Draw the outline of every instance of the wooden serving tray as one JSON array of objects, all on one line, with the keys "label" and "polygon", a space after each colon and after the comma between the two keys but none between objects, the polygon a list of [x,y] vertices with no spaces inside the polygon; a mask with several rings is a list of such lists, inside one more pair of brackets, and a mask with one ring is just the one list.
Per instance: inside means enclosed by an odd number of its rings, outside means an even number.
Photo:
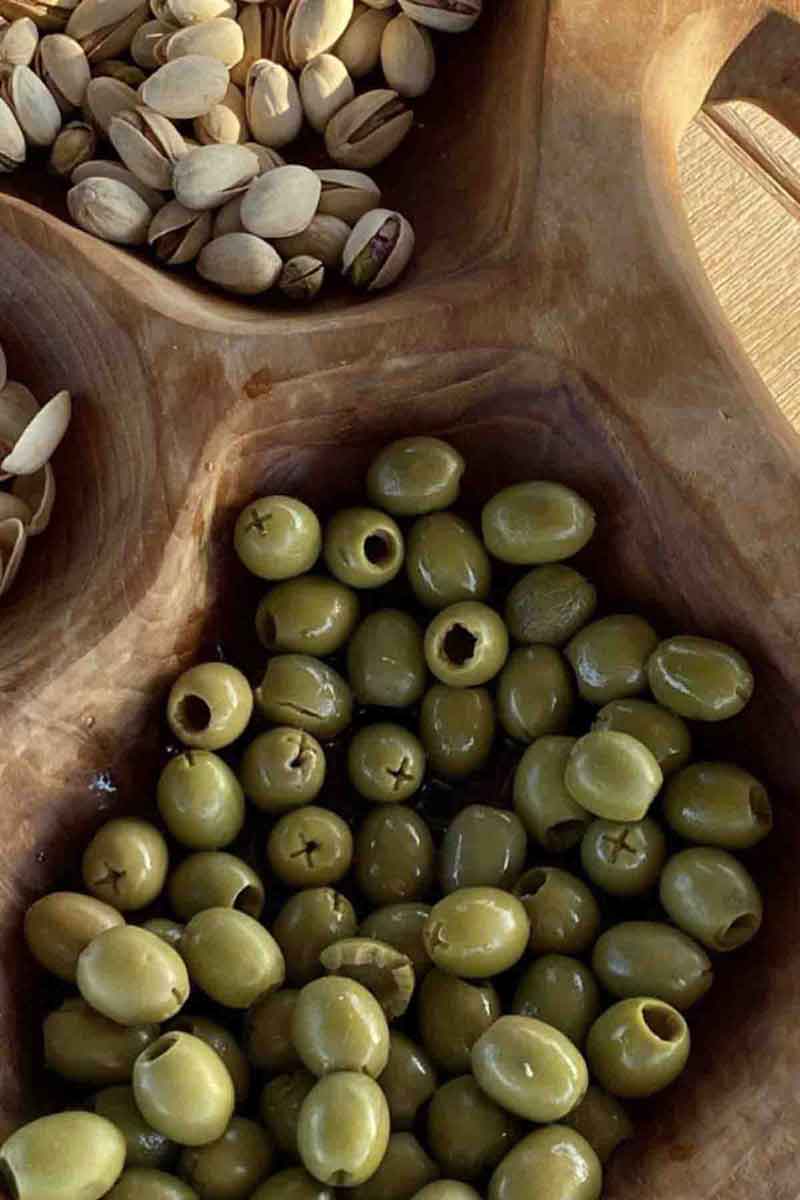
[{"label": "wooden serving tray", "polygon": [[774,789],[778,828],[754,863],[766,889],[766,927],[752,946],[720,964],[718,985],[693,1024],[696,1048],[688,1075],[643,1114],[639,1138],[615,1156],[607,1187],[608,1200],[796,1200],[800,1189],[800,907],[797,881],[800,823],[794,812],[800,769],[800,454],[797,441],[734,341],[699,266],[678,195],[675,148],[708,93],[752,97],[800,131],[800,37],[790,0],[615,0],[506,0],[490,5],[475,33],[456,45],[420,112],[421,126],[385,172],[386,195],[415,222],[420,247],[416,265],[396,290],[366,302],[334,299],[303,313],[232,303],[92,239],[31,204],[41,183],[6,177],[0,205],[0,341],[9,348],[11,370],[45,396],[66,385],[77,398],[76,418],[55,463],[60,493],[52,529],[30,553],[0,621],[0,1135],[26,1113],[40,985],[21,949],[21,915],[29,901],[60,880],[90,830],[113,809],[151,803],[157,725],[167,682],[217,631],[231,595],[228,534],[236,508],[258,491],[289,491],[329,508],[352,497],[354,480],[378,445],[399,434],[429,431],[449,436],[469,458],[467,497],[476,506],[496,487],[522,478],[552,476],[574,485],[598,507],[601,528],[586,565],[606,580],[606,602],[644,608],[665,631],[699,631],[736,642],[753,661],[759,687],[745,716],[715,732],[707,744],[757,770]]}]

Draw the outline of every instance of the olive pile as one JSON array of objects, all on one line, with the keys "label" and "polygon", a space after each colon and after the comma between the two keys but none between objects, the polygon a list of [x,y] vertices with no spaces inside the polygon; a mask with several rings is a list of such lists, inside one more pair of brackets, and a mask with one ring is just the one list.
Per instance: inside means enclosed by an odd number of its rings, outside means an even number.
[{"label": "olive pile", "polygon": [[[690,1055],[686,1012],[713,984],[712,953],[734,950],[758,932],[762,913],[758,887],[737,857],[768,834],[773,817],[765,788],[740,766],[690,761],[693,737],[685,720],[716,721],[738,714],[753,693],[751,669],[734,649],[696,636],[661,639],[644,618],[622,613],[597,618],[593,583],[565,561],[591,539],[596,517],[585,500],[560,483],[526,482],[502,490],[483,507],[481,535],[453,511],[465,463],[452,447],[433,438],[413,438],[391,444],[373,461],[366,480],[370,506],[340,510],[323,528],[300,500],[274,495],[248,505],[235,526],[235,549],[247,569],[270,584],[254,620],[269,661],[257,687],[227,662],[205,662],[181,674],[167,698],[167,722],[185,749],[168,760],[156,785],[160,822],[114,818],[96,833],[81,861],[86,894],[60,891],[36,901],[25,917],[26,938],[36,960],[75,990],[43,1023],[46,1066],[79,1088],[73,1108],[21,1127],[0,1149],[0,1168],[17,1200],[332,1200],[335,1194],[375,1200],[597,1200],[604,1162],[633,1129],[620,1100],[651,1096],[675,1080]],[[489,764],[498,726],[516,750],[510,806],[488,772],[481,803],[460,803],[459,792]],[[380,589],[403,573],[414,612],[379,605]]]}]

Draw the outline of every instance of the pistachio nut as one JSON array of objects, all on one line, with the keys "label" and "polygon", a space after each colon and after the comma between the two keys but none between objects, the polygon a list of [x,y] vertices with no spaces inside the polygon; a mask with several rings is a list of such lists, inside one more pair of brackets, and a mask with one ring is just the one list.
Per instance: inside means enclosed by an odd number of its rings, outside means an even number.
[{"label": "pistachio nut", "polygon": [[273,286],[281,273],[282,262],[275,250],[265,241],[247,232],[234,232],[215,239],[207,244],[201,252],[197,264],[197,272],[205,279],[227,290],[244,295],[253,295],[266,291]]},{"label": "pistachio nut", "polygon": [[84,51],[79,43],[65,34],[47,34],[39,44],[36,56],[36,71],[48,88],[62,113],[67,113],[82,106],[91,77],[90,67]]},{"label": "pistachio nut", "polygon": [[48,163],[48,168],[51,173],[68,179],[76,167],[92,159],[97,147],[97,133],[89,123],[79,121],[68,123],[60,132],[52,145]]},{"label": "pistachio nut", "polygon": [[[133,89],[137,89],[144,81],[146,77],[145,72],[139,67],[131,63],[117,59],[109,59],[95,65],[92,71],[93,77],[104,77],[114,79],[124,83]],[[134,41],[140,31],[137,30],[137,35],[134,35]]]},{"label": "pistachio nut", "polygon": [[182,27],[198,24],[218,18],[227,18],[236,19],[237,13],[237,5],[235,0],[164,0],[164,11],[169,20]]},{"label": "pistachio nut", "polygon": [[218,238],[228,233],[239,232],[244,232],[244,228],[241,222],[241,206],[243,195],[241,194],[234,197],[217,210],[213,218],[212,238]]},{"label": "pistachio nut", "polygon": [[228,70],[220,60],[208,56],[186,55],[165,64],[146,80],[140,89],[141,101],[149,107],[172,119],[190,119],[205,115],[215,105],[222,101],[227,91],[229,80]]},{"label": "pistachio nut", "polygon": [[28,476],[17,476],[12,486],[12,495],[25,504],[30,514],[30,518],[26,523],[28,536],[35,536],[43,532],[48,527],[55,500],[55,482],[54,473],[49,461],[42,469]]},{"label": "pistachio nut", "polygon": [[325,270],[324,264],[317,258],[307,255],[300,255],[289,259],[284,263],[279,282],[280,291],[291,300],[298,302],[308,302],[314,299],[319,292],[324,282]]},{"label": "pistachio nut", "polygon": [[325,142],[328,153],[335,162],[351,167],[372,167],[383,161],[399,145],[413,124],[413,114],[396,92],[389,89],[376,89],[357,96],[335,114],[325,129]]},{"label": "pistachio nut", "polygon": [[264,146],[257,142],[248,141],[243,144],[255,154],[259,162],[259,175],[276,167],[286,165],[285,161],[278,151],[273,148]]},{"label": "pistachio nut", "polygon": [[367,175],[361,172],[337,168],[324,168],[316,172],[321,181],[321,194],[318,209],[318,213],[336,216],[353,226],[368,211],[380,207],[381,191],[377,184]]},{"label": "pistachio nut", "polygon": [[163,206],[165,199],[163,194],[143,183],[127,168],[115,161],[107,160],[91,160],[76,167],[71,174],[71,183],[75,185],[89,179],[110,179],[122,183],[136,192],[145,202],[153,213]]},{"label": "pistachio nut", "polygon": [[34,59],[39,42],[39,31],[34,21],[29,17],[19,17],[4,26],[0,31],[0,63],[11,65],[21,65],[30,66]]},{"label": "pistachio nut", "polygon": [[[71,416],[71,399],[69,391],[59,391],[29,419],[14,441],[10,450],[0,462],[0,469],[6,477],[17,475],[32,475],[42,469],[52,456],[66,432]],[[8,385],[3,394],[8,394]]]},{"label": "pistachio nut", "polygon": [[16,517],[9,517],[0,521],[0,595],[4,594],[11,586],[18,572],[27,543],[27,532],[24,522]]},{"label": "pistachio nut", "polygon": [[65,32],[80,43],[91,63],[117,57],[127,50],[137,29],[147,19],[147,4],[141,0],[81,0],[70,16]]},{"label": "pistachio nut", "polygon": [[283,259],[287,259],[302,255],[310,255],[320,260],[327,269],[336,269],[341,265],[342,252],[351,232],[350,228],[345,222],[334,216],[316,214],[308,226],[300,233],[289,237],[272,239],[274,246]]},{"label": "pistachio nut", "polygon": [[61,113],[49,90],[29,66],[16,66],[7,69],[0,79],[0,96],[12,110],[28,144],[37,147],[49,147],[55,139],[61,127]]},{"label": "pistachio nut", "polygon": [[414,234],[411,225],[401,214],[384,209],[374,209],[361,218],[353,229],[343,250],[342,259],[343,273],[356,289],[371,291],[382,289],[395,282],[407,265],[414,249]]},{"label": "pistachio nut", "polygon": [[220,17],[199,24],[183,27],[166,39],[164,52],[167,62],[189,55],[207,56],[218,60],[230,69],[244,57],[244,38],[241,27],[236,21],[226,17]]},{"label": "pistachio nut", "polygon": [[152,213],[149,204],[132,188],[116,179],[93,177],[84,180],[71,188],[67,194],[67,206],[73,221],[81,228],[106,241],[127,245],[141,245],[145,243]]},{"label": "pistachio nut", "polygon": [[380,51],[381,66],[387,84],[405,98],[413,98],[424,94],[430,87],[435,76],[436,64],[433,43],[429,33],[423,26],[417,24],[404,13],[400,13],[388,22],[384,30]]},{"label": "pistachio nut", "polygon": [[126,83],[116,79],[103,77],[91,79],[86,89],[83,106],[84,118],[95,127],[101,135],[107,136],[112,118],[123,111],[135,108],[139,101],[136,91]]},{"label": "pistachio nut", "polygon": [[284,35],[284,16],[280,9],[265,3],[250,3],[240,12],[238,20],[244,39],[244,53],[242,59],[231,69],[231,79],[240,87],[245,87],[249,70],[253,63],[261,59],[265,59],[282,66],[286,65],[283,45]]},{"label": "pistachio nut", "polygon": [[143,106],[138,106],[112,118],[109,129],[109,138],[123,163],[143,182],[156,189],[166,190],[171,188],[174,165],[188,153],[183,137],[169,119]]},{"label": "pistachio nut", "polygon": [[322,133],[330,119],[346,104],[354,98],[355,92],[353,83],[343,62],[332,54],[325,53],[318,56],[304,67],[299,77],[299,88],[303,109],[310,124],[317,132]]},{"label": "pistachio nut", "polygon": [[168,0],[149,0],[149,10],[152,17],[156,19],[173,30],[180,28],[179,23],[175,21],[169,7]]},{"label": "pistachio nut", "polygon": [[246,107],[248,123],[256,140],[269,147],[282,147],[295,139],[302,125],[303,113],[297,86],[293,77],[284,66],[262,59],[251,64],[246,83]]},{"label": "pistachio nut", "polygon": [[268,238],[290,237],[303,231],[310,223],[316,212],[321,190],[321,182],[314,172],[304,166],[291,164],[276,168],[263,174],[251,184],[243,199],[241,210],[241,220],[246,230],[261,237]]},{"label": "pistachio nut", "polygon": [[147,240],[158,260],[165,265],[179,265],[192,262],[211,238],[212,215],[209,211],[199,212],[185,208],[177,199],[165,204],[154,216],[149,226]]},{"label": "pistachio nut", "polygon": [[332,53],[342,61],[352,78],[360,78],[375,69],[379,62],[383,32],[392,17],[392,10],[383,10],[371,8],[364,3],[357,3],[347,28],[334,47]]},{"label": "pistachio nut", "polygon": [[467,31],[474,25],[481,13],[483,0],[399,0],[401,9],[415,22],[446,33],[459,33]]},{"label": "pistachio nut", "polygon": [[160,56],[162,48],[175,29],[171,26],[158,19],[151,19],[140,25],[133,37],[130,48],[131,56],[136,64],[144,71],[153,71],[159,66],[163,65],[163,61]]},{"label": "pistachio nut", "polygon": [[291,0],[284,22],[284,48],[288,65],[298,70],[318,55],[332,48],[347,28],[353,12],[353,0]]},{"label": "pistachio nut", "polygon": [[244,191],[258,174],[258,160],[254,154],[242,146],[214,144],[202,146],[191,151],[175,165],[173,176],[173,188],[176,198],[189,209],[204,210],[218,208],[232,197]]},{"label": "pistachio nut", "polygon": [[220,143],[231,144],[243,144],[250,135],[246,117],[245,100],[243,93],[235,84],[230,83],[225,97],[206,114],[194,120],[193,129],[199,143],[204,144]]},{"label": "pistachio nut", "polygon": [[0,0],[0,16],[10,22],[20,18],[31,18],[41,32],[54,32],[63,31],[68,21],[71,11],[75,6],[76,0]]},{"label": "pistachio nut", "polygon": [[23,132],[10,106],[0,96],[0,173],[11,173],[24,163],[26,156],[26,144]]}]

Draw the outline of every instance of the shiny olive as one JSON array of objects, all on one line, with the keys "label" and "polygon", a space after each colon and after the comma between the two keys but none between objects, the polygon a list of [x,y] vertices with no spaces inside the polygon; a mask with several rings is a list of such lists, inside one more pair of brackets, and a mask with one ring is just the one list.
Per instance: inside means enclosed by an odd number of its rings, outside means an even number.
[{"label": "shiny olive", "polygon": [[553,564],[534,568],[519,580],[508,593],[505,610],[505,618],[511,637],[524,644],[536,644],[562,646],[592,618],[597,604],[597,594],[594,585],[577,571],[567,565]]},{"label": "shiny olive", "polygon": [[322,951],[320,961],[327,972],[356,980],[374,995],[389,1020],[393,1020],[403,1015],[409,1007],[415,988],[415,975],[413,965],[409,958],[394,947],[380,941],[363,937],[354,937],[337,941]]},{"label": "shiny olive", "polygon": [[559,562],[572,556],[585,546],[592,536],[595,526],[595,514],[587,502],[571,489],[559,483],[546,481],[531,481],[509,486],[493,496],[483,508],[481,520],[483,541],[491,554],[502,561],[516,565],[531,565]]},{"label": "shiny olive", "polygon": [[585,735],[576,742],[570,753],[565,771],[564,782],[569,793],[583,808],[597,816],[613,821],[637,821],[645,816],[663,781],[660,767],[649,749],[628,734],[598,729]]},{"label": "shiny olive", "polygon": [[154,1168],[144,1167],[127,1167],[115,1185],[107,1194],[108,1200],[198,1200],[197,1193],[185,1182],[175,1175]]},{"label": "shiny olive", "polygon": [[574,670],[580,695],[584,699],[596,705],[604,705],[614,700],[638,695],[647,689],[647,661],[658,644],[658,635],[648,622],[636,615],[620,614],[606,617],[585,626],[570,640],[565,652]]},{"label": "shiny olive", "polygon": [[667,853],[665,836],[660,826],[651,817],[635,822],[593,821],[584,835],[581,845],[581,862],[585,873],[593,883],[607,893],[618,896],[634,896],[643,894],[657,883]]},{"label": "shiny olive", "polygon": [[205,1042],[191,1034],[174,1031],[165,1034],[140,1054],[134,1066],[133,1087],[137,1105],[146,1121],[158,1131],[181,1145],[195,1146],[209,1144],[223,1135],[233,1113],[235,1098],[231,1076],[219,1055]]},{"label": "shiny olive", "polygon": [[318,519],[309,507],[295,498],[279,495],[257,499],[243,509],[237,520],[234,532],[234,547],[242,563],[254,574],[263,579],[276,580],[291,578],[311,569],[319,556],[321,545],[321,532]]},{"label": "shiny olive", "polygon": [[446,972],[465,978],[488,978],[509,969],[521,958],[527,946],[530,931],[528,917],[522,902],[509,892],[490,887],[467,887],[451,893],[434,905],[424,931],[424,937],[429,956],[437,967]]},{"label": "shiny olive", "polygon": [[559,1124],[533,1131],[520,1141],[495,1169],[489,1184],[488,1200],[531,1200],[531,1181],[535,1180],[536,1191],[546,1200],[599,1200],[602,1188],[602,1167],[592,1147],[579,1133],[565,1125]]},{"label": "shiny olive", "polygon": [[142,927],[158,937],[173,949],[178,950],[185,926],[181,923],[168,918],[160,918],[156,917],[142,923]]},{"label": "shiny olive", "polygon": [[166,842],[162,834],[149,822],[131,818],[119,818],[108,822],[97,831],[84,852],[82,860],[82,873],[85,886],[94,896],[123,912],[134,911],[145,907],[154,901],[162,890],[168,867],[168,854]]},{"label": "shiny olive", "polygon": [[326,663],[309,655],[293,654],[281,654],[269,659],[261,684],[255,690],[255,699],[267,720],[276,724],[295,726],[320,738],[334,738],[350,724],[352,713],[352,695],[348,685],[338,672]]},{"label": "shiny olive", "polygon": [[515,894],[520,897],[530,922],[530,949],[539,954],[553,953],[580,954],[589,948],[595,940],[600,920],[599,908],[591,891],[581,879],[570,873],[554,867],[535,867],[526,872],[514,887]]},{"label": "shiny olive", "polygon": [[438,1167],[413,1134],[408,1132],[393,1132],[390,1137],[385,1154],[375,1173],[364,1183],[358,1186],[350,1192],[354,1200],[410,1200],[428,1183],[438,1178],[440,1173]]},{"label": "shiny olive", "polygon": [[428,691],[423,700],[420,716],[420,736],[427,755],[430,770],[447,779],[461,779],[479,770],[487,762],[493,745],[495,730],[495,718],[493,702],[489,692],[483,688],[462,689],[436,684]]},{"label": "shiny olive", "polygon": [[692,848],[678,853],[668,860],[662,872],[660,883],[660,901],[674,923],[709,949],[720,951],[731,951],[743,945],[754,937],[761,925],[763,913],[761,896],[750,874],[738,860],[724,850],[713,848]]},{"label": "shiny olive", "polygon": [[472,1072],[481,1089],[500,1106],[528,1120],[543,1124],[558,1120],[578,1105],[588,1086],[588,1073],[585,1060],[574,1044],[557,1029],[533,1017],[511,1015],[502,1017],[474,1043],[471,1054]]},{"label": "shiny olive", "polygon": [[686,767],[671,780],[664,794],[663,810],[666,821],[677,834],[688,841],[731,849],[746,849],[759,843],[772,829],[772,809],[766,790],[750,773],[732,764],[712,762],[702,762]]},{"label": "shiny olive", "polygon": [[283,988],[258,998],[246,1014],[243,1039],[245,1051],[250,1062],[259,1069],[268,1071],[272,1075],[292,1071],[301,1064],[293,1044],[291,1029],[294,1010],[299,992],[293,989]]},{"label": "shiny olive", "polygon": [[687,719],[715,722],[735,716],[746,706],[753,694],[754,682],[752,672],[745,658],[736,649],[719,642],[699,637],[679,636],[662,641],[652,654],[647,667],[649,685],[657,701]]},{"label": "shiny olive", "polygon": [[121,1132],[109,1121],[93,1113],[74,1111],[65,1111],[35,1120],[18,1128],[0,1147],[0,1175],[15,1200],[99,1200],[114,1184],[122,1172],[125,1159],[125,1141]]},{"label": "shiny olive", "polygon": [[241,784],[248,798],[260,809],[267,812],[281,812],[313,801],[320,792],[326,777],[326,757],[317,739],[305,731],[287,726],[278,726],[257,736],[247,747],[241,760],[240,771]]},{"label": "shiny olive", "polygon": [[599,710],[592,727],[596,730],[609,730],[629,734],[645,745],[655,757],[665,778],[681,768],[690,758],[692,745],[691,734],[685,722],[675,713],[653,702],[636,698],[627,698],[612,701]]},{"label": "shiny olive", "polygon": [[307,805],[283,815],[274,825],[267,842],[267,859],[275,875],[290,887],[303,888],[328,885],[339,881],[348,872],[353,856],[353,838],[347,823],[337,814],[329,809],[311,805]]},{"label": "shiny olive", "polygon": [[323,577],[308,575],[286,581],[270,589],[260,602],[255,617],[256,630],[260,641],[269,651],[302,653],[323,657],[334,653],[344,645],[355,627],[359,614],[359,602],[355,593],[337,581]]},{"label": "shiny olive", "polygon": [[98,1012],[121,1025],[133,1025],[166,1021],[181,1009],[189,994],[189,977],[183,958],[156,935],[140,927],[123,925],[108,930],[96,938],[84,949],[78,960],[76,980],[83,999]]},{"label": "shiny olive", "polygon": [[378,1084],[369,1076],[360,1072],[339,1071],[325,1076],[317,1082],[303,1102],[298,1123],[298,1149],[302,1163],[314,1178],[330,1185],[351,1188],[366,1181],[376,1172],[386,1152],[390,1134],[390,1120],[387,1102]]},{"label": "shiny olive", "polygon": [[121,1026],[96,1012],[78,996],[65,1001],[44,1019],[43,1032],[45,1066],[71,1082],[95,1086],[129,1082],[131,1078],[135,1060],[159,1035],[158,1025]]},{"label": "shiny olive", "polygon": [[30,906],[25,914],[24,935],[29,949],[40,964],[66,982],[75,982],[78,956],[94,938],[106,930],[124,924],[124,919],[119,911],[100,900],[79,893],[60,891],[44,896]]},{"label": "shiny olive", "polygon": [[416,621],[406,613],[395,609],[382,609],[368,615],[357,628],[350,641],[347,653],[347,665],[348,677],[355,696],[361,703],[388,708],[404,708],[415,704],[423,694],[427,678],[422,632]]},{"label": "shiny olive", "polygon": [[294,1159],[298,1158],[297,1145],[297,1125],[302,1104],[316,1082],[316,1077],[304,1069],[300,1068],[289,1073],[276,1076],[265,1085],[261,1094],[259,1108],[261,1119],[273,1138],[280,1151]]},{"label": "shiny olive", "polygon": [[471,1186],[461,1181],[448,1179],[435,1181],[427,1185],[413,1196],[412,1200],[481,1200],[479,1193]]},{"label": "shiny olive", "polygon": [[384,447],[372,461],[367,472],[366,483],[367,494],[374,504],[397,516],[410,516],[433,512],[448,507],[457,500],[461,478],[465,469],[464,458],[449,443],[433,437],[417,436],[397,440]]},{"label": "shiny olive", "polygon": [[431,834],[424,820],[408,807],[394,804],[373,809],[360,824],[355,841],[355,879],[361,891],[368,901],[376,905],[415,900],[429,892],[434,876],[434,848]]},{"label": "shiny olive", "polygon": [[605,1164],[621,1142],[632,1137],[634,1133],[633,1124],[620,1101],[595,1085],[590,1085],[581,1103],[564,1119],[564,1123],[582,1135],[593,1148],[601,1163]]},{"label": "shiny olive", "polygon": [[376,803],[403,803],[418,791],[424,778],[426,763],[425,752],[417,737],[402,726],[387,722],[365,726],[353,738],[349,747],[347,764],[350,781],[362,796]]},{"label": "shiny olive", "polygon": [[389,905],[376,909],[366,917],[359,927],[359,936],[374,938],[393,946],[411,960],[418,982],[432,966],[425,947],[423,935],[424,926],[430,913],[430,906],[414,902],[408,902]]},{"label": "shiny olive", "polygon": [[451,687],[462,688],[482,685],[494,677],[502,668],[508,655],[508,634],[501,616],[486,605],[475,601],[464,601],[450,606],[436,615],[427,626],[424,639],[425,658],[430,671],[442,682]]},{"label": "shiny olive", "polygon": [[560,954],[547,954],[535,960],[527,969],[520,979],[513,997],[512,1010],[514,1014],[535,1018],[557,1029],[577,1046],[581,1046],[588,1029],[601,1010],[600,990],[591,970],[578,959]]},{"label": "shiny olive", "polygon": [[386,1097],[391,1117],[392,1128],[398,1130],[408,1130],[412,1128],[419,1111],[435,1092],[437,1085],[436,1069],[423,1049],[403,1033],[391,1029],[389,1055],[386,1066],[377,1079]]},{"label": "shiny olive", "polygon": [[470,1053],[475,1042],[501,1014],[500,999],[494,986],[488,982],[468,982],[434,968],[428,973],[420,987],[418,1006],[418,1025],[424,1048],[435,1064],[448,1074],[462,1074],[470,1070]]},{"label": "shiny olive", "polygon": [[299,1057],[308,1070],[319,1076],[339,1071],[360,1071],[376,1078],[387,1065],[389,1050],[389,1032],[386,1017],[376,998],[359,982],[345,977],[329,976],[313,980],[300,991],[292,1018],[292,1038]]},{"label": "shiny olive", "polygon": [[427,1142],[433,1156],[445,1175],[468,1181],[477,1179],[488,1169],[492,1169],[522,1136],[523,1124],[483,1092],[472,1075],[462,1075],[443,1084],[433,1096],[427,1112]]},{"label": "shiny olive", "polygon": [[202,1200],[248,1200],[254,1189],[270,1172],[274,1158],[274,1148],[271,1138],[257,1122],[234,1116],[221,1138],[207,1145],[183,1149],[178,1172]]},{"label": "shiny olive", "polygon": [[247,1059],[232,1033],[224,1027],[205,1017],[182,1013],[169,1024],[168,1031],[176,1031],[190,1033],[204,1042],[216,1052],[230,1074],[234,1087],[236,1103],[240,1105],[247,1101],[250,1087],[250,1067]]},{"label": "shiny olive", "polygon": [[125,1167],[137,1167],[168,1168],[177,1158],[178,1148],[172,1141],[152,1128],[141,1115],[136,1104],[132,1087],[121,1085],[107,1088],[97,1093],[92,1102],[93,1111],[113,1123],[123,1135],[126,1145]]},{"label": "shiny olive", "polygon": [[613,926],[601,935],[593,948],[592,965],[599,980],[610,994],[619,999],[641,996],[650,996],[663,1001],[684,1012],[709,990],[713,982],[712,964],[700,946],[681,931],[667,924],[650,921],[629,921]]},{"label": "shiny olive", "polygon": [[486,599],[491,586],[491,565],[484,546],[466,521],[451,513],[437,513],[422,518],[415,522],[408,534],[406,570],[410,585],[419,603],[427,608],[439,610],[462,601],[472,600],[481,601]]},{"label": "shiny olive", "polygon": [[402,568],[404,557],[404,545],[402,533],[394,520],[387,514],[374,509],[358,507],[340,510],[327,523],[324,536],[323,551],[325,562],[331,574],[343,583],[353,588],[370,589],[382,586],[391,581]]},{"label": "shiny olive", "polygon": [[250,1200],[334,1200],[334,1190],[316,1180],[301,1167],[290,1167],[273,1175],[254,1192]]},{"label": "shiny olive", "polygon": [[590,821],[590,815],[571,797],[564,784],[564,774],[569,756],[576,739],[562,736],[543,736],[527,748],[515,771],[513,787],[513,806],[529,835],[550,853],[563,853],[579,843]]},{"label": "shiny olive", "polygon": [[510,888],[522,872],[527,850],[527,838],[524,827],[516,815],[506,810],[478,804],[465,807],[450,823],[441,845],[439,859],[439,877],[442,890],[449,893],[465,887],[486,886],[498,888]]},{"label": "shiny olive", "polygon": [[212,752],[200,750],[189,750],[172,758],[161,773],[157,788],[157,801],[160,814],[171,834],[181,844],[195,850],[215,850],[227,845],[236,838],[243,825],[245,817],[244,794],[235,775],[224,761]]},{"label": "shiny olive", "polygon": [[186,745],[194,748],[217,750],[230,744],[242,734],[249,723],[253,707],[253,693],[245,676],[230,664],[219,662],[208,662],[193,667],[183,673],[172,686],[167,703],[167,720],[174,734]]},{"label": "shiny olive", "polygon": [[574,704],[574,686],[564,658],[554,647],[537,645],[518,648],[512,652],[501,673],[498,681],[496,702],[499,722],[507,734],[519,741],[530,743],[545,735],[563,733],[568,727]]},{"label": "shiny olive", "polygon": [[624,1098],[639,1098],[652,1095],[671,1084],[686,1065],[690,1048],[690,1037],[687,1024],[676,1008],[660,1000],[643,997],[623,999],[608,1008],[594,1023],[587,1036],[586,1054],[593,1075],[598,1083],[613,1095]]},{"label": "shiny olive", "polygon": [[327,887],[306,889],[294,895],[284,904],[272,926],[272,934],[282,949],[286,965],[287,981],[294,986],[301,986],[323,973],[319,955],[325,948],[340,938],[354,936],[357,928],[357,919],[351,903],[346,897]]},{"label": "shiny olive", "polygon": [[219,852],[198,852],[187,857],[173,872],[168,883],[168,892],[170,903],[176,915],[183,921],[188,921],[197,913],[212,907],[229,907],[257,918],[263,909],[265,897],[263,884],[254,870],[240,858],[229,853]]},{"label": "shiny olive", "polygon": [[285,966],[282,951],[272,935],[253,917],[231,908],[217,907],[198,912],[187,924],[181,943],[181,951],[193,983],[218,1004],[234,1008],[247,1008],[261,996],[280,987],[285,977]]}]

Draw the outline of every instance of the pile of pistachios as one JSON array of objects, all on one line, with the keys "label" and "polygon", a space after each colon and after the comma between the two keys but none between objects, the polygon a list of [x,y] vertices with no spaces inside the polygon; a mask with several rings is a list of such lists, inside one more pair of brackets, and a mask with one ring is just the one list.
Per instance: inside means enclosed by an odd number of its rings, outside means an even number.
[{"label": "pile of pistachios", "polygon": [[[399,146],[415,121],[407,101],[428,91],[435,75],[435,47],[429,31],[467,31],[480,15],[482,0],[398,0],[289,0],[48,0],[0,0],[0,173],[13,171],[38,152],[48,152],[48,170],[71,184],[66,205],[75,224],[106,241],[129,246],[149,246],[159,262],[171,266],[194,263],[199,276],[222,288],[241,295],[261,295],[277,285],[290,300],[311,300],[320,292],[327,272],[339,270],[355,288],[371,292],[394,283],[413,254],[414,232],[406,217],[383,206],[380,188],[363,170],[377,166]],[[319,170],[286,161],[279,152],[297,139],[306,124],[322,136],[331,167]],[[356,93],[355,82],[381,72],[385,85]]]}]

